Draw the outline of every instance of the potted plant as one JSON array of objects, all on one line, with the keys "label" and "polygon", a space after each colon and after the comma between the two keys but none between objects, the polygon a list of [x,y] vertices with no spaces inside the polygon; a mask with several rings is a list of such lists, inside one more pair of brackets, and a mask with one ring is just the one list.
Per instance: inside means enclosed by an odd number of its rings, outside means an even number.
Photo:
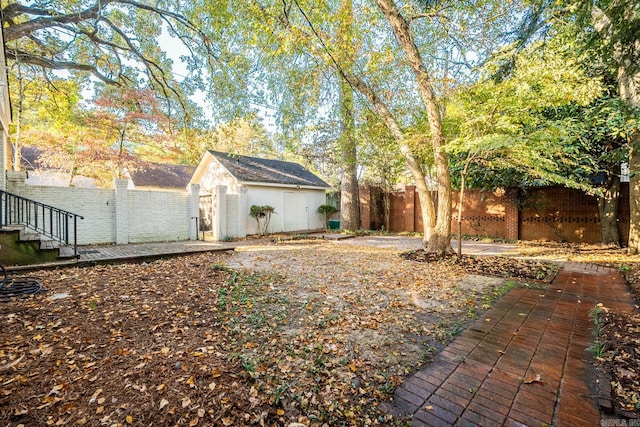
[{"label": "potted plant", "polygon": [[[325,217],[325,224],[327,229],[331,228],[329,222],[328,217],[334,213],[338,211],[338,210],[335,206],[327,204],[323,204],[318,207],[317,212],[318,213],[323,214]],[[339,228],[339,220],[337,224]]]}]

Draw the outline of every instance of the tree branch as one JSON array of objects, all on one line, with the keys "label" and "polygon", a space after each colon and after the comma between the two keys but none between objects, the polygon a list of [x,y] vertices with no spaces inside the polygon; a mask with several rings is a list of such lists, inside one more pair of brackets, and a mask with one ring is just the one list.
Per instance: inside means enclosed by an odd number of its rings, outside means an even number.
[{"label": "tree branch", "polygon": [[34,55],[31,53],[16,49],[10,48],[6,48],[7,57],[17,62],[30,64],[49,69],[58,70],[73,70],[90,72],[102,81],[108,84],[117,85],[122,84],[118,81],[110,78],[101,73],[95,66],[68,61],[57,61],[39,56]]}]

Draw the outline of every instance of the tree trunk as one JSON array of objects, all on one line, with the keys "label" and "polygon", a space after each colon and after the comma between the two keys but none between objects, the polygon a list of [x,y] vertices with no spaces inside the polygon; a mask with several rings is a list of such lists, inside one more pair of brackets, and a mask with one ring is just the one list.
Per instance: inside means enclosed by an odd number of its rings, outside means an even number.
[{"label": "tree trunk", "polygon": [[[340,95],[341,133],[340,144],[341,162],[343,170],[341,180],[341,208],[340,212],[341,228],[350,231],[357,231],[360,227],[359,197],[358,190],[357,167],[357,144],[355,136],[355,122],[353,88],[344,78],[340,78]],[[341,52],[349,54],[353,47],[352,36],[352,21],[353,17],[352,0],[342,0],[342,7],[344,11],[344,18],[340,30],[340,42],[342,46]],[[349,73],[352,71],[347,69]]]},{"label": "tree trunk", "polygon": [[[640,253],[640,131],[635,131],[629,138],[629,172],[630,182],[629,186],[630,218],[630,226],[628,244],[628,252],[633,255]],[[621,99],[635,107],[640,107],[640,72],[636,64],[632,63],[632,58],[637,58],[640,51],[640,40],[635,40],[633,46],[634,54],[623,58],[618,51],[611,52],[613,60],[618,62],[618,85]],[[592,10],[592,17],[595,29],[599,32],[603,32],[608,26],[613,25],[611,21],[604,11],[594,6]],[[629,10],[631,17],[635,11]]]},{"label": "tree trunk", "polygon": [[[388,109],[386,105],[374,91],[362,80],[354,75],[347,74],[342,71],[345,78],[355,89],[368,99],[391,133],[405,159],[407,166],[416,182],[416,188],[418,192],[420,200],[420,207],[423,220],[423,228],[424,232],[423,241],[423,247],[428,244],[434,232],[436,214],[432,196],[426,184],[426,179],[420,164],[412,152],[402,128],[393,115]],[[449,251],[453,251],[449,243],[448,245]]]},{"label": "tree trunk", "polygon": [[[630,182],[629,186],[630,208],[630,225],[628,247],[629,254],[638,254],[640,250],[640,131],[636,130],[629,138],[629,172]],[[631,64],[624,63],[619,69],[618,79],[621,98],[634,107],[640,107],[640,73],[635,68],[632,74],[626,71],[631,68]],[[640,52],[640,41],[636,41],[636,50]]]},{"label": "tree trunk", "polygon": [[604,194],[598,198],[598,202],[601,234],[601,244],[610,245],[620,246],[620,239],[618,227],[618,209],[620,190],[620,168],[618,164],[617,170],[610,174],[607,180]]},{"label": "tree trunk", "polygon": [[[436,218],[431,217],[430,221],[433,225],[433,233],[428,240],[425,248],[427,252],[446,253],[453,252],[450,241],[451,227],[451,181],[447,154],[444,150],[445,139],[442,127],[442,121],[434,90],[431,76],[427,71],[418,49],[412,37],[408,23],[400,13],[393,0],[377,0],[378,5],[391,25],[393,31],[404,52],[414,74],[426,110],[431,132],[431,144],[433,149],[437,176],[438,204]],[[417,187],[421,201],[428,191],[425,184],[423,194],[417,182]],[[425,223],[427,219],[423,214],[423,219]]]},{"label": "tree trunk", "polygon": [[640,132],[632,136],[630,144],[629,157],[629,172],[630,180],[629,184],[630,222],[628,245],[628,250],[629,254],[636,255],[640,252]]}]

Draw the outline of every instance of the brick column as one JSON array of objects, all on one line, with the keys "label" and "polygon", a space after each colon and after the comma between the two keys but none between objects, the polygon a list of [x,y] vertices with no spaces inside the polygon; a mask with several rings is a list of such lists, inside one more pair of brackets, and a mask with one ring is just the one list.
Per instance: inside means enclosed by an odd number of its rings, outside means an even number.
[{"label": "brick column", "polygon": [[510,240],[519,240],[519,211],[517,203],[517,190],[513,189],[507,193],[507,197],[505,197],[505,222],[504,227],[505,239]]},{"label": "brick column", "polygon": [[4,130],[0,130],[0,190],[7,190],[7,184],[6,175],[8,162],[7,161],[7,154],[10,150],[8,149],[9,143],[7,135]]},{"label": "brick column", "polygon": [[415,230],[416,217],[415,206],[415,191],[416,187],[413,185],[406,185],[405,188],[405,206],[404,210],[405,220],[405,230],[408,232],[414,232]]},{"label": "brick column", "polygon": [[6,190],[11,193],[19,195],[23,195],[26,187],[26,181],[27,175],[25,171],[6,171]]},{"label": "brick column", "polygon": [[371,186],[364,186],[359,188],[359,200],[360,220],[361,228],[367,230],[371,229]]},{"label": "brick column", "polygon": [[116,244],[128,244],[129,229],[128,212],[128,189],[129,179],[114,179],[115,195],[115,228]]}]

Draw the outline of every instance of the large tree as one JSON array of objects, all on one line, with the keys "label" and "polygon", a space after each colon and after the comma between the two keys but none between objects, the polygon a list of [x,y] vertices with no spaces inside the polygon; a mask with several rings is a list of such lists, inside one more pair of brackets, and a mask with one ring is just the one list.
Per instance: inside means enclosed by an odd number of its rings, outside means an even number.
[{"label": "large tree", "polygon": [[[591,51],[597,59],[605,65],[606,73],[614,76],[617,84],[617,96],[632,109],[640,108],[640,4],[635,0],[572,0],[551,2],[544,0],[533,0],[532,4],[537,13],[531,16],[528,24],[521,33],[518,42],[518,50],[539,37],[540,30],[558,25],[564,26],[570,22],[576,31],[576,38],[582,45],[575,51],[580,54],[585,50]],[[629,252],[634,254],[640,252],[640,175],[640,132],[637,128],[625,135],[629,152],[628,156],[630,173],[630,203],[631,209],[629,238],[628,242]],[[507,65],[503,70],[509,70]]]},{"label": "large tree", "polygon": [[[358,164],[355,117],[355,106],[353,89],[344,78],[339,78],[341,136],[339,140],[340,154],[340,163],[342,167],[340,210],[341,228],[352,231],[357,231],[360,227],[359,194],[357,171]],[[344,63],[347,68],[350,64],[349,59],[354,57],[355,53],[353,20],[354,16],[353,9],[353,0],[342,0],[340,11],[340,23],[338,40],[341,45],[338,52],[346,58],[339,62]]]},{"label": "large tree", "polygon": [[[583,2],[586,10],[590,12],[591,24],[600,38],[598,46],[612,68],[616,70],[620,98],[632,108],[640,109],[640,5],[637,1],[629,0],[615,0],[611,1],[595,1]],[[640,250],[640,129],[636,129],[628,135],[629,153],[630,189],[630,228],[628,244],[629,252],[636,255]]]},{"label": "large tree", "polygon": [[[359,2],[355,8],[353,45],[357,46],[357,54],[349,58],[341,50],[335,18],[340,4],[336,2],[319,2],[311,0],[295,0],[290,2],[251,2],[260,13],[260,28],[265,28],[278,53],[288,50],[304,57],[306,62],[330,67],[338,78],[344,80],[355,92],[362,108],[374,111],[396,143],[415,182],[420,196],[420,205],[424,226],[424,249],[436,252],[449,252],[451,191],[447,155],[443,149],[446,139],[441,123],[445,86],[456,80],[468,79],[473,72],[466,58],[471,58],[466,49],[473,50],[476,57],[483,55],[498,42],[492,36],[501,32],[510,12],[518,15],[516,10],[507,9],[508,13],[498,12],[494,2],[473,2],[460,5],[455,2],[438,2],[422,5],[416,2],[406,2],[402,13],[393,1]],[[424,159],[432,159],[436,172],[435,185],[438,191],[437,210],[425,175],[429,168]],[[427,118],[428,128],[420,132],[423,117]],[[442,61],[443,54],[448,58],[455,54],[456,61]],[[446,63],[457,70],[448,72]],[[425,155],[425,144],[431,153]],[[450,81],[444,83],[445,75]]]},{"label": "large tree", "polygon": [[[225,63],[218,57],[221,53],[214,45],[213,33],[205,34],[200,24],[186,18],[181,5],[166,0],[152,3],[129,0],[73,0],[62,2],[43,2],[9,1],[1,9],[6,54],[10,72],[26,84],[25,76],[52,82],[61,79],[69,79],[90,90],[95,82],[117,87],[127,87],[134,90],[141,89],[157,92],[164,114],[171,119],[173,128],[199,125],[200,110],[190,98],[198,88],[205,89],[203,77],[208,64],[212,67]],[[173,71],[175,65],[168,55],[169,43],[180,46],[186,52],[182,59],[186,64],[187,76],[176,76]],[[21,95],[16,87],[11,87],[14,104],[22,104]],[[168,129],[171,134],[176,129]]]}]

